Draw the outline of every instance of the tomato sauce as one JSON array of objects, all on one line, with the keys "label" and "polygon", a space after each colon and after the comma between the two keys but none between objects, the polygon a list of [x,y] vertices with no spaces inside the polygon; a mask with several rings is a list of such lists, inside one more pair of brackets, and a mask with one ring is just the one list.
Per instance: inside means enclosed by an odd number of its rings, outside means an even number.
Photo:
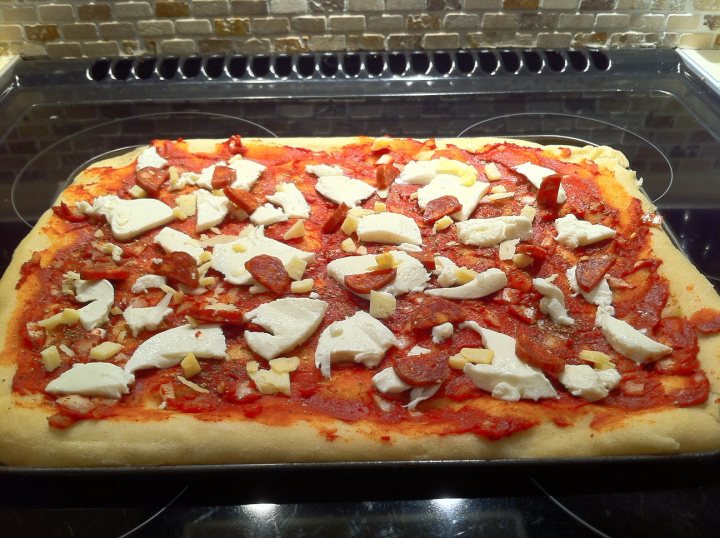
[{"label": "tomato sauce", "polygon": [[[427,295],[411,293],[398,297],[396,314],[384,322],[402,342],[404,351],[392,348],[374,371],[354,364],[333,365],[332,379],[324,379],[315,366],[312,352],[323,329],[367,307],[367,303],[327,276],[324,265],[347,254],[339,246],[347,236],[339,230],[327,234],[320,231],[337,206],[315,192],[316,177],[304,171],[308,164],[338,165],[350,175],[375,186],[377,158],[385,154],[401,165],[434,145],[407,140],[371,152],[369,139],[328,153],[294,148],[245,144],[238,150],[244,157],[267,166],[252,191],[261,204],[280,182],[295,182],[313,209],[305,223],[306,235],[287,243],[317,255],[305,272],[329,307],[321,325],[299,353],[300,367],[291,374],[291,395],[261,395],[248,376],[245,363],[254,358],[243,339],[243,314],[273,298],[265,294],[251,295],[248,288],[224,284],[221,294],[211,290],[198,296],[186,295],[157,329],[161,331],[187,323],[186,315],[210,316],[208,306],[218,301],[237,307],[231,312],[218,311],[206,320],[223,323],[228,349],[227,361],[203,360],[201,372],[191,380],[204,390],[200,392],[178,381],[179,368],[138,371],[130,392],[114,406],[98,399],[89,413],[79,414],[59,405],[49,422],[56,427],[68,427],[77,420],[115,416],[141,420],[163,420],[171,410],[191,414],[202,420],[251,420],[270,425],[289,425],[301,420],[316,424],[329,440],[337,439],[337,431],[323,427],[326,418],[377,425],[383,441],[392,442],[387,429],[408,435],[469,433],[496,440],[548,421],[567,427],[587,413],[594,413],[593,427],[602,428],[632,411],[701,404],[707,399],[710,385],[697,360],[698,346],[693,323],[683,318],[661,316],[669,296],[668,283],[658,272],[659,262],[653,256],[639,201],[603,191],[603,172],[594,163],[567,163],[538,149],[497,143],[477,155],[451,145],[434,155],[467,162],[477,169],[480,181],[485,179],[484,165],[494,162],[502,177],[491,183],[515,194],[512,198],[479,205],[471,218],[517,215],[538,193],[513,167],[529,161],[559,173],[569,201],[560,208],[538,206],[533,228],[535,262],[523,269],[498,258],[497,248],[472,248],[459,243],[453,227],[436,233],[412,199],[418,185],[393,185],[386,202],[388,210],[407,214],[419,225],[425,251],[452,258],[458,265],[481,271],[496,266],[508,275],[509,288],[485,298],[458,302],[468,319],[516,337],[535,358],[534,364],[548,373],[560,394],[557,400],[501,402],[479,389],[459,370],[451,370],[434,397],[418,405],[419,414],[406,410],[407,395],[382,395],[373,388],[371,378],[378,371],[392,365],[394,357],[418,344],[449,357],[464,348],[483,347],[480,337],[475,331],[457,329],[453,338],[434,345],[429,329],[413,330],[412,315]],[[165,293],[157,289],[137,295],[129,289],[139,276],[153,273],[154,261],[165,253],[154,241],[158,228],[125,243],[116,241],[102,218],[73,223],[75,216],[59,210],[45,230],[58,243],[25,263],[19,288],[24,308],[15,315],[6,351],[18,365],[12,388],[18,395],[43,394],[47,383],[71,367],[73,360],[64,355],[60,366],[49,375],[41,364],[39,350],[63,342],[76,352],[75,362],[88,362],[87,350],[97,342],[77,325],[59,326],[40,344],[28,336],[28,325],[68,308],[80,308],[73,296],[62,293],[63,274],[83,267],[116,264],[96,247],[98,243],[116,242],[125,250],[119,266],[128,271],[128,277],[114,282],[116,307],[156,305]],[[616,353],[595,326],[595,306],[572,294],[565,273],[583,257],[607,254],[615,259],[608,272],[628,285],[613,290],[616,314],[674,350],[661,361],[640,366]],[[622,375],[621,386],[593,405],[566,392],[554,378],[566,364],[583,364],[578,355],[583,349],[607,353]],[[556,246],[554,219],[571,212],[584,219],[617,229],[615,239],[569,251]],[[124,199],[135,182],[134,164],[119,169],[101,168],[87,173],[98,182],[70,187],[67,194],[69,201],[91,200],[110,189]],[[565,297],[567,309],[576,322],[570,327],[553,326],[538,310],[539,294],[533,289],[532,278],[554,275]],[[185,141],[154,141],[159,153],[176,168],[195,172],[233,155],[227,144],[218,144],[216,154],[191,154]],[[112,360],[121,366],[152,331],[134,337],[125,326],[121,315],[113,313],[105,327],[107,340],[123,342],[123,351]],[[195,231],[196,217],[173,221],[172,227],[196,238],[207,238]],[[228,218],[217,226],[223,235],[238,234],[249,224]],[[194,191],[188,187],[174,192],[162,187],[156,197],[173,208],[178,196]],[[266,236],[280,241],[295,220],[266,227]],[[718,313],[711,312],[692,321],[716,332]],[[367,243],[371,255],[389,250],[391,246]],[[371,209],[378,198],[372,197],[360,205]],[[206,273],[222,282],[222,275],[211,269]]]}]

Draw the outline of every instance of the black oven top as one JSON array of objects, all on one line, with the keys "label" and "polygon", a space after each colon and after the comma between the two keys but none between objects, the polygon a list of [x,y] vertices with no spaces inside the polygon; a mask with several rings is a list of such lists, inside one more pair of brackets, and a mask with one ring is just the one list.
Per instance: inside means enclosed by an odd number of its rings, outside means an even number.
[{"label": "black oven top", "polygon": [[[163,58],[18,62],[0,81],[0,266],[4,271],[17,244],[82,164],[108,152],[144,144],[153,138],[225,138],[232,134],[267,137],[373,135],[425,137],[492,136],[527,138],[547,143],[608,145],[623,151],[644,181],[644,190],[657,205],[678,245],[718,288],[720,268],[720,98],[687,69],[674,51],[494,51],[371,53],[263,57]],[[156,475],[152,470],[112,473],[0,473],[0,516],[9,535],[82,536],[124,535],[140,525],[135,535],[200,535],[407,536],[430,535],[545,536],[710,535],[720,523],[718,458],[678,461],[596,466],[558,464],[550,467],[473,465],[340,468],[256,469],[228,473],[203,471]]]}]

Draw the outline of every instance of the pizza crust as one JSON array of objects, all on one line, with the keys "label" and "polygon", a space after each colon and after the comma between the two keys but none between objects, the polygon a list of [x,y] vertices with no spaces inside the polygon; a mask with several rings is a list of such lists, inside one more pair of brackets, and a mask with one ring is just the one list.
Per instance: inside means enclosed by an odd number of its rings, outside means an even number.
[{"label": "pizza crust", "polygon": [[[111,418],[97,421],[83,421],[66,430],[49,429],[46,419],[49,410],[19,406],[10,391],[15,368],[5,357],[0,357],[0,454],[3,462],[10,465],[54,467],[135,465],[224,464],[240,463],[408,460],[476,460],[506,458],[582,457],[715,451],[720,447],[720,415],[715,401],[720,391],[720,339],[719,335],[699,336],[701,350],[698,358],[710,381],[712,394],[702,406],[637,413],[601,431],[590,428],[590,416],[564,429],[548,422],[495,442],[472,434],[426,438],[392,434],[391,442],[381,442],[367,434],[376,426],[361,421],[354,423],[324,420],[321,425],[302,420],[289,427],[274,427],[248,421],[239,422],[198,420],[191,415],[168,413],[167,420],[129,422]],[[669,281],[673,308],[679,306],[687,317],[701,307],[720,308],[720,299],[712,286],[672,243],[662,229],[653,229],[652,247],[663,263],[659,270]],[[9,323],[17,302],[15,284],[20,276],[20,268],[35,252],[47,248],[50,241],[43,230],[52,213],[49,209],[18,247],[0,285],[0,295],[4,299],[0,305],[0,348],[5,345]],[[591,160],[610,170],[629,194],[642,200],[646,212],[655,209],[641,192],[623,154],[608,147],[572,148],[571,160]],[[318,151],[357,142],[359,138],[308,139],[258,139],[264,144],[291,145]],[[472,151],[487,144],[502,142],[541,147],[531,142],[485,138],[436,140],[441,148],[446,142]],[[128,154],[96,163],[94,167],[109,166],[117,168],[131,164],[143,147]],[[192,151],[212,152],[221,140],[190,140]],[[92,182],[92,175],[80,174],[74,184]],[[329,428],[335,429],[335,441],[322,434]],[[253,139],[243,139],[244,144],[253,144]]]}]

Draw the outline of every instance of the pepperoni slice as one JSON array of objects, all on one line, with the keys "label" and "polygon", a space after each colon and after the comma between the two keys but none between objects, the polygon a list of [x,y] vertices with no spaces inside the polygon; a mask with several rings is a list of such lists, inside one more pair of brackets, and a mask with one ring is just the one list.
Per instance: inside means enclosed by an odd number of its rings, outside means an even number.
[{"label": "pepperoni slice", "polygon": [[516,253],[520,253],[525,254],[531,257],[535,260],[541,261],[546,259],[548,255],[547,250],[540,246],[532,244],[527,244],[523,243],[516,246]]},{"label": "pepperoni slice", "polygon": [[564,370],[566,363],[562,357],[567,353],[567,348],[568,342],[559,335],[547,333],[531,333],[528,331],[523,331],[516,334],[516,353],[519,358],[551,375],[556,376],[560,375]]},{"label": "pepperoni slice", "polygon": [[538,192],[537,199],[538,203],[550,208],[556,208],[558,205],[557,198],[561,183],[561,176],[556,174],[548,176],[543,179]]},{"label": "pepperoni slice", "polygon": [[393,360],[393,367],[398,377],[404,382],[417,387],[427,386],[441,383],[449,376],[450,370],[448,363],[448,357],[443,353],[430,352],[425,354],[410,356],[402,355],[395,356]]},{"label": "pepperoni slice", "polygon": [[198,287],[199,283],[199,275],[197,269],[197,264],[195,258],[186,252],[174,252],[163,255],[161,264],[155,266],[154,270],[156,274],[167,277],[171,281],[178,282],[192,288]]},{"label": "pepperoni slice", "polygon": [[61,202],[59,206],[53,206],[52,209],[55,214],[59,217],[63,219],[74,223],[87,221],[88,217],[83,214],[75,213],[69,208],[65,202]]},{"label": "pepperoni slice", "polygon": [[691,321],[699,332],[709,334],[720,332],[720,311],[710,308],[703,308],[693,314],[690,319]]},{"label": "pepperoni slice", "polygon": [[512,271],[507,275],[508,281],[508,286],[515,289],[525,292],[531,291],[533,287],[532,278],[527,274],[521,271]]},{"label": "pepperoni slice", "polygon": [[260,206],[258,199],[251,193],[243,190],[226,186],[223,190],[224,193],[232,203],[249,214],[251,214]]},{"label": "pepperoni slice", "polygon": [[239,311],[213,310],[203,308],[198,305],[192,308],[191,308],[189,312],[192,317],[200,321],[208,323],[218,323],[226,325],[244,325],[243,312]]},{"label": "pepperoni slice", "polygon": [[450,322],[454,324],[466,320],[466,315],[465,310],[458,304],[447,299],[439,297],[426,297],[413,311],[411,315],[411,324],[413,329],[418,330],[429,329],[446,322]]},{"label": "pepperoni slice", "polygon": [[509,313],[514,317],[528,324],[533,324],[538,318],[537,311],[535,308],[521,305],[510,304],[508,308]]},{"label": "pepperoni slice", "polygon": [[80,275],[83,280],[98,280],[102,279],[113,280],[124,280],[130,277],[130,271],[124,268],[113,266],[95,266],[80,270]]},{"label": "pepperoni slice", "polygon": [[242,142],[242,137],[239,135],[232,135],[225,143],[230,153],[234,154],[238,154],[242,153],[244,149]]},{"label": "pepperoni slice", "polygon": [[168,170],[154,167],[145,167],[138,170],[137,169],[135,183],[152,196],[156,195],[164,182],[168,180],[169,176]]},{"label": "pepperoni slice", "polygon": [[399,174],[399,170],[391,163],[387,163],[379,166],[376,170],[376,185],[378,189],[382,190],[388,188]]},{"label": "pepperoni slice", "polygon": [[252,276],[256,282],[268,289],[271,293],[277,296],[281,295],[290,288],[291,283],[291,279],[281,260],[275,256],[263,255],[256,256],[245,262],[245,267]]},{"label": "pepperoni slice", "polygon": [[430,252],[420,251],[422,252],[409,252],[408,254],[422,263],[425,268],[431,270],[435,270],[435,256]]},{"label": "pepperoni slice", "polygon": [[344,282],[345,286],[352,291],[359,294],[367,294],[374,290],[380,289],[395,280],[397,276],[397,268],[385,268],[363,273],[344,276]]},{"label": "pepperoni slice", "polygon": [[216,166],[214,169],[211,181],[211,185],[213,189],[220,189],[231,185],[236,180],[237,176],[235,169],[225,166]]},{"label": "pepperoni slice", "polygon": [[462,209],[462,206],[456,197],[450,195],[446,195],[429,201],[424,211],[423,220],[427,223],[433,223],[443,217],[456,212]]},{"label": "pepperoni slice", "polygon": [[321,231],[324,233],[332,233],[337,230],[344,220],[350,208],[345,203],[341,203],[333,212],[330,216],[325,222],[322,226]]},{"label": "pepperoni slice", "polygon": [[577,281],[580,288],[585,291],[590,291],[598,285],[614,262],[614,258],[606,254],[601,255],[592,256],[585,260],[581,260],[577,263],[576,276]]}]

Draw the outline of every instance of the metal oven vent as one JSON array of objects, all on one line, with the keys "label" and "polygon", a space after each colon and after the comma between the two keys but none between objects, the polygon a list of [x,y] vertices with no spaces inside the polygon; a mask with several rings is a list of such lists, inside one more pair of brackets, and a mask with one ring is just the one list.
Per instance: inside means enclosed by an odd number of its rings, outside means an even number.
[{"label": "metal oven vent", "polygon": [[263,81],[337,79],[409,79],[427,77],[469,77],[515,75],[531,76],[545,74],[604,73],[613,68],[608,52],[597,50],[538,50],[497,49],[493,50],[473,50],[425,52],[398,52],[322,53],[291,55],[155,57],[104,59],[94,61],[87,72],[89,78],[96,82],[167,80],[209,81],[214,80],[254,80]]}]

